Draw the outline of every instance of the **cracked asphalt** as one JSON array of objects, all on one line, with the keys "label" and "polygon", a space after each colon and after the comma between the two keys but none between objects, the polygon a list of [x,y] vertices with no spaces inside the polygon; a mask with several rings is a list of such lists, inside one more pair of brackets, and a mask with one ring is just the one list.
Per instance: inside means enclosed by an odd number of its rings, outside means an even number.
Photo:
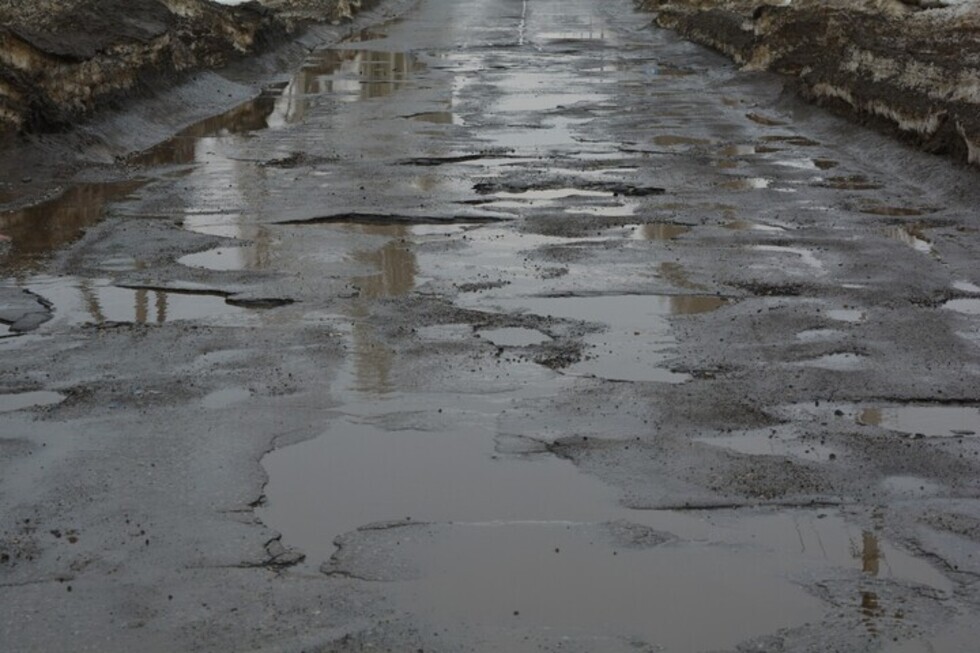
[{"label": "cracked asphalt", "polygon": [[0,638],[10,651],[971,651],[980,603],[980,289],[977,175],[796,102],[773,75],[741,72],[719,56],[655,28],[625,0],[421,0],[396,19],[351,27],[344,40],[311,52],[302,67],[271,82],[262,95],[144,152],[86,170],[62,196],[0,216]]}]

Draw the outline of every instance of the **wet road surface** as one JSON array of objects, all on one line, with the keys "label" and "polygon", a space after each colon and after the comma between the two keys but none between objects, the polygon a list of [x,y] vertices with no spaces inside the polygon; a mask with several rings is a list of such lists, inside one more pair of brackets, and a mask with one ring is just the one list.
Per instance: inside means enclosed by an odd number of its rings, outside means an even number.
[{"label": "wet road surface", "polygon": [[0,349],[5,357],[0,389],[3,638],[19,650],[232,650],[743,650],[956,651],[976,635],[980,528],[980,301],[975,176],[794,103],[772,77],[736,71],[718,57],[649,27],[626,3],[588,0],[424,0],[399,20],[352,32],[346,42],[312,53],[302,69],[250,102],[130,159],[105,181],[77,186],[47,204],[1,215]]}]

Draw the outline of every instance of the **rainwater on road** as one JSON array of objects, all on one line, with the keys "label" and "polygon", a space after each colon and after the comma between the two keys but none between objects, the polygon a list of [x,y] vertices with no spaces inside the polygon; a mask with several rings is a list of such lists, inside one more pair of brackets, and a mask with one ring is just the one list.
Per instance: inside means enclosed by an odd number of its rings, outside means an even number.
[{"label": "rainwater on road", "polygon": [[[937,191],[866,155],[867,143],[894,154],[902,148],[786,99],[772,77],[738,72],[717,56],[650,28],[625,0],[421,0],[411,12],[312,53],[300,69],[253,101],[194,126],[127,162],[135,179],[122,184],[79,186],[38,207],[0,214],[0,231],[8,241],[0,316],[13,352],[57,341],[110,338],[119,331],[174,333],[175,362],[159,355],[161,394],[138,395],[143,419],[165,421],[163,410],[193,405],[206,411],[208,451],[224,452],[221,415],[266,444],[229,449],[257,474],[251,528],[293,555],[269,583],[328,584],[326,592],[376,596],[389,618],[411,630],[386,633],[379,642],[428,650],[582,651],[810,650],[952,650],[967,637],[978,600],[959,565],[980,522],[976,480],[980,324],[972,241],[956,242],[957,206],[938,208]],[[65,380],[34,375],[29,385],[0,393],[0,413],[13,421],[27,411],[78,420],[89,396]],[[878,183],[834,184],[850,174]],[[234,363],[245,351],[255,355],[251,367]]]}]

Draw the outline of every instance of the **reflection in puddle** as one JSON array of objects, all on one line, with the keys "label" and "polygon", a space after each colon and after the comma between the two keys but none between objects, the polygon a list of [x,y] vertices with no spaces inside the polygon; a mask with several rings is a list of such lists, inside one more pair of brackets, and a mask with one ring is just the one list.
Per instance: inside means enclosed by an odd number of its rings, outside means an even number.
[{"label": "reflection in puddle", "polygon": [[10,394],[0,394],[0,413],[10,412],[30,408],[54,405],[64,401],[65,396],[59,393],[51,391],[34,391],[29,392]]},{"label": "reflection in puddle", "polygon": [[823,264],[809,249],[792,247],[772,245],[754,245],[749,249],[765,252],[793,254],[800,257],[803,263],[816,270],[823,270]]},{"label": "reflection in puddle", "polygon": [[414,74],[425,68],[411,54],[368,50],[328,49],[314,53],[284,88],[272,90],[223,114],[199,122],[160,144],[133,158],[134,163],[147,166],[180,165],[194,163],[206,159],[205,153],[223,138],[242,138],[251,132],[281,127],[305,120],[318,95],[331,94],[343,101],[367,100],[387,96],[409,84]]},{"label": "reflection in puddle", "polygon": [[943,304],[943,308],[949,310],[969,315],[980,315],[980,299],[968,298],[951,299]]},{"label": "reflection in puddle", "polygon": [[634,215],[637,209],[636,204],[620,204],[605,205],[579,206],[566,209],[566,213],[585,215],[592,215],[602,217],[628,217]]},{"label": "reflection in puddle", "polygon": [[665,280],[676,287],[691,290],[701,291],[706,290],[705,286],[691,281],[685,268],[681,263],[666,261],[658,265],[658,275]]},{"label": "reflection in puddle", "polygon": [[269,120],[269,127],[275,127],[304,120],[316,95],[329,94],[343,101],[369,100],[388,96],[412,83],[413,77],[426,67],[409,53],[350,49],[328,49],[314,53],[308,60],[283,91]]},{"label": "reflection in puddle", "polygon": [[776,226],[763,223],[745,220],[733,220],[722,225],[727,229],[739,231],[746,230],[750,230],[766,232],[783,232],[786,230],[782,227]]},{"label": "reflection in puddle", "polygon": [[705,295],[605,295],[588,297],[536,297],[495,300],[498,307],[509,311],[527,310],[539,316],[583,321],[608,325],[607,330],[588,336],[584,341],[590,346],[583,360],[564,369],[570,374],[590,376],[620,381],[644,381],[678,383],[690,379],[687,374],[675,372],[662,366],[675,342],[672,336],[668,315],[693,315],[717,310],[727,302],[723,297]]},{"label": "reflection in puddle", "polygon": [[814,161],[808,158],[799,158],[795,159],[789,159],[777,161],[774,163],[777,165],[802,170],[816,170],[818,169]]},{"label": "reflection in puddle", "polygon": [[[615,502],[615,492],[598,481],[578,472],[572,465],[550,457],[536,460],[496,461],[493,422],[501,404],[490,397],[442,395],[436,396],[414,395],[413,410],[455,415],[454,423],[468,423],[465,429],[422,431],[407,430],[389,431],[347,419],[335,420],[319,438],[271,452],[262,462],[270,478],[266,491],[269,506],[258,511],[264,523],[283,533],[287,543],[302,549],[314,565],[324,561],[335,551],[334,539],[367,523],[410,518],[416,520],[455,521],[459,520],[582,519],[601,518]],[[539,491],[542,487],[551,488],[545,495]]]},{"label": "reflection in puddle", "polygon": [[933,211],[929,209],[921,209],[915,208],[870,204],[862,207],[860,211],[867,214],[885,216],[904,217],[919,216]]},{"label": "reflection in puddle", "polygon": [[791,457],[818,462],[827,461],[836,451],[816,441],[810,441],[802,440],[792,436],[787,436],[768,429],[734,435],[717,437],[697,437],[695,441],[730,450],[742,454],[764,456],[778,456]]},{"label": "reflection in puddle", "polygon": [[[387,579],[385,590],[435,632],[476,641],[495,641],[508,651],[537,651],[554,636],[592,642],[588,650],[625,650],[624,643],[637,650],[698,651],[733,650],[740,642],[787,627],[818,622],[829,608],[797,583],[828,574],[837,578],[848,570],[919,586],[949,597],[953,586],[943,575],[867,530],[847,524],[837,513],[785,511],[775,514],[733,515],[726,511],[702,517],[680,513],[611,511],[616,518],[602,521],[470,521],[447,524],[407,524],[387,530],[361,531],[344,540],[349,544],[325,569],[343,571],[346,565]],[[692,630],[691,615],[711,615]]]},{"label": "reflection in puddle", "polygon": [[664,222],[656,222],[639,225],[634,232],[634,238],[645,240],[660,241],[670,241],[688,232],[692,229],[687,226],[674,223]]},{"label": "reflection in puddle", "polygon": [[185,292],[123,288],[112,285],[108,280],[62,277],[57,278],[37,277],[27,287],[54,305],[54,318],[45,327],[114,322],[148,324],[160,324],[173,321],[215,319],[223,323],[230,318],[237,324],[246,318],[249,310],[228,304],[222,295]]},{"label": "reflection in puddle", "polygon": [[925,236],[923,228],[921,225],[911,224],[891,227],[886,230],[886,235],[889,237],[899,241],[919,252],[930,254],[935,254],[934,248],[929,239]]},{"label": "reflection in puddle", "polygon": [[842,338],[845,334],[841,331],[834,329],[823,328],[819,329],[811,329],[800,332],[796,334],[796,338],[803,342],[815,342],[835,340]]},{"label": "reflection in puddle", "polygon": [[[766,561],[762,549],[736,552],[722,545],[665,544],[634,547],[615,543],[616,528],[629,529],[628,523],[598,524],[559,522],[513,523],[460,523],[438,529],[433,538],[404,537],[404,545],[391,550],[397,561],[418,571],[421,578],[390,585],[397,602],[411,606],[425,625],[437,632],[452,632],[464,625],[468,640],[485,641],[490,635],[508,651],[523,652],[552,649],[531,642],[543,635],[539,623],[566,639],[590,641],[593,650],[619,650],[628,641],[637,650],[701,651],[729,649],[743,640],[819,619],[825,610],[820,601],[781,577],[779,565]],[[692,629],[691,615],[712,615]]]},{"label": "reflection in puddle", "polygon": [[232,387],[223,389],[210,393],[203,398],[201,403],[203,407],[211,410],[215,410],[224,408],[245,402],[251,398],[251,393],[247,388],[237,387]]},{"label": "reflection in puddle", "polygon": [[407,116],[407,118],[416,121],[439,125],[460,125],[464,124],[462,120],[456,113],[449,111],[441,111],[439,112],[424,112]]},{"label": "reflection in puddle", "polygon": [[220,247],[197,253],[184,256],[178,259],[178,263],[190,267],[219,271],[231,271],[254,270],[266,268],[267,256],[263,256],[263,248],[256,245],[237,247]]},{"label": "reflection in puddle", "polygon": [[351,320],[351,348],[353,378],[349,389],[368,393],[383,394],[393,391],[392,371],[395,360],[395,353],[379,336],[368,320],[372,300],[402,296],[410,293],[416,284],[417,266],[415,255],[405,241],[412,233],[413,227],[408,225],[365,225],[350,224],[338,226],[347,231],[387,238],[386,242],[378,248],[357,250],[352,253],[351,258],[377,272],[352,278],[351,285],[357,290],[358,296],[351,306],[348,314]]},{"label": "reflection in puddle", "polygon": [[851,371],[858,370],[863,368],[866,357],[855,353],[842,352],[838,353],[829,354],[812,359],[804,361],[801,364],[805,366],[837,371]]},{"label": "reflection in puddle", "polygon": [[257,98],[223,113],[194,124],[165,141],[132,158],[132,162],[137,165],[150,166],[179,165],[194,163],[198,160],[202,147],[206,148],[213,139],[243,134],[268,128],[268,119],[276,104],[276,97],[266,92]]},{"label": "reflection in puddle", "polygon": [[550,337],[534,329],[522,328],[502,328],[482,330],[478,332],[479,337],[483,338],[498,346],[523,347],[536,345],[551,341]]},{"label": "reflection in puddle", "polygon": [[955,406],[904,405],[864,409],[857,418],[858,423],[879,427],[908,434],[920,434],[931,437],[948,437],[960,435],[974,435],[980,432],[980,408],[969,406]]},{"label": "reflection in puddle", "polygon": [[825,312],[828,318],[837,321],[851,323],[857,323],[862,321],[866,318],[864,311],[856,309],[833,309]]},{"label": "reflection in puddle", "polygon": [[568,198],[578,197],[589,198],[612,198],[614,194],[608,191],[600,191],[571,188],[562,188],[558,189],[535,189],[516,192],[496,192],[493,196],[502,199],[515,199],[533,203],[539,202],[548,203]]},{"label": "reflection in puddle", "polygon": [[772,180],[767,178],[756,177],[754,178],[740,178],[718,183],[718,186],[728,190],[756,190],[769,188],[772,184]]},{"label": "reflection in puddle", "polygon": [[980,286],[968,281],[961,280],[953,283],[952,286],[953,288],[962,292],[980,294]]},{"label": "reflection in puddle", "polygon": [[9,244],[9,249],[0,249],[0,269],[8,271],[35,267],[43,256],[79,238],[87,227],[94,225],[102,219],[110,202],[123,198],[145,183],[137,180],[105,184],[85,184],[73,187],[54,199],[26,208],[0,214],[0,239]]}]

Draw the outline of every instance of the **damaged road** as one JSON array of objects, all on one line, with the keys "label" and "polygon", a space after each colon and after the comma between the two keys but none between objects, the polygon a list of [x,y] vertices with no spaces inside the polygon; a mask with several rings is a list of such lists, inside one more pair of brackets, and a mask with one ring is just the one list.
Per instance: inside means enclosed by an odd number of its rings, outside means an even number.
[{"label": "damaged road", "polygon": [[[256,98],[90,176],[48,203],[0,214],[0,352],[0,637],[10,650],[845,651],[958,651],[973,644],[980,605],[980,289],[976,175],[796,101],[770,73],[739,71],[724,58],[646,23],[628,0],[422,0],[401,18],[352,30],[343,42],[311,52],[293,75]],[[35,220],[57,225],[35,235]]]}]

